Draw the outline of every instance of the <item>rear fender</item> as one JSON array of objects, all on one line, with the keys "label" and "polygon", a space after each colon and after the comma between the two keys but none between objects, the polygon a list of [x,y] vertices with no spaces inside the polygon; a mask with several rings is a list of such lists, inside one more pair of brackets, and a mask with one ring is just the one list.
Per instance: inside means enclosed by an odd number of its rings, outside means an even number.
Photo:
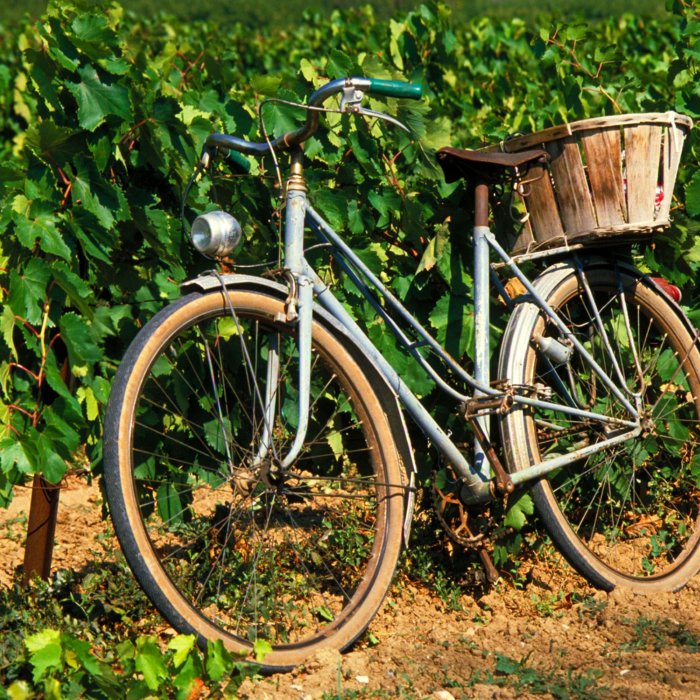
[{"label": "rear fender", "polygon": [[670,305],[676,315],[695,339],[697,345],[700,335],[690,320],[681,306],[661,285],[654,281],[653,276],[642,272],[630,263],[622,261],[611,262],[613,261],[603,258],[593,258],[588,261],[584,261],[584,268],[595,267],[608,267],[613,271],[616,266],[624,271],[631,276],[636,278],[648,288],[654,291],[663,293],[665,299]]}]

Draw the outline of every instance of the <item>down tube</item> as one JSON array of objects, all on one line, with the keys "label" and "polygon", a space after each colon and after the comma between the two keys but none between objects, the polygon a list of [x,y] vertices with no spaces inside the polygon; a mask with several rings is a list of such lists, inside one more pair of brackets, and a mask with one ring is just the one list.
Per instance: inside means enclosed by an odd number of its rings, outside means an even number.
[{"label": "down tube", "polygon": [[450,439],[430,415],[388,362],[374,346],[365,334],[319,277],[312,272],[315,293],[319,304],[335,317],[346,329],[362,350],[379,370],[395,392],[404,408],[464,480],[475,503],[490,499],[489,482],[476,472]]}]

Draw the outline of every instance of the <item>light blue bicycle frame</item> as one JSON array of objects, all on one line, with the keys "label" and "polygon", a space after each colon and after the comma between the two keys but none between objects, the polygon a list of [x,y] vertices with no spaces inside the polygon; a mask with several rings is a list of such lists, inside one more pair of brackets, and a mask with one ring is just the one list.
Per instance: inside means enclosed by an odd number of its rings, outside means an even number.
[{"label": "light blue bicycle frame", "polygon": [[[299,454],[305,439],[309,405],[311,335],[314,300],[338,320],[379,370],[395,393],[404,409],[429,438],[462,479],[468,493],[465,500],[475,502],[488,500],[492,494],[490,465],[477,441],[474,463],[471,464],[424,407],[308,263],[304,255],[304,230],[307,225],[322,242],[332,247],[339,263],[384,320],[387,326],[442,390],[456,402],[463,403],[475,397],[482,397],[550,409],[607,424],[611,429],[611,436],[594,444],[551,458],[510,475],[513,484],[517,485],[539,477],[553,470],[635,437],[641,433],[639,412],[614,380],[606,373],[542,297],[487,227],[474,227],[474,263],[475,351],[474,376],[468,374],[420,324],[390,292],[307,201],[305,188],[288,188],[285,224],[284,253],[285,267],[296,282],[295,308],[289,318],[298,322],[299,368],[299,421],[295,441],[281,462],[284,467],[290,465]],[[579,354],[630,415],[627,420],[584,410],[573,405],[553,403],[492,388],[489,382],[489,248],[494,251],[526,289],[531,298],[559,329],[566,340]],[[446,383],[417,350],[426,345],[443,361],[453,374],[473,390],[473,396],[461,393]],[[273,425],[275,396],[266,396],[266,425]],[[265,432],[258,457],[263,457],[270,448],[269,430]],[[274,353],[268,364],[268,388],[275,385],[269,380],[276,367]],[[411,328],[419,340],[415,342],[406,335],[399,322]],[[487,415],[477,417],[486,437],[489,429]],[[376,300],[372,287],[384,301],[385,307]],[[388,309],[400,320],[395,321]]]}]

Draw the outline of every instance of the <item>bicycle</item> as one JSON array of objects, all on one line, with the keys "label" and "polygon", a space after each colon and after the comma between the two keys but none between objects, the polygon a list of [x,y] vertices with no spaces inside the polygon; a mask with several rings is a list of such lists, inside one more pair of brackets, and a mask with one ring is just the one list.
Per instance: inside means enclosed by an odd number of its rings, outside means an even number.
[{"label": "bicycle", "polygon": [[[554,181],[561,153],[572,163],[576,125],[511,140],[491,152],[443,149],[438,156],[449,180],[467,176],[475,181],[474,273],[475,355],[473,376],[442,348],[308,203],[301,144],[317,130],[322,103],[340,93],[340,111],[383,117],[361,106],[366,95],[419,99],[420,85],[351,77],[326,83],[308,98],[305,126],[261,143],[213,133],[203,147],[201,171],[222,151],[252,156],[288,149],[291,173],[286,183],[283,278],[212,273],[187,282],[184,296],[159,312],[136,335],[115,377],[105,420],[105,484],[112,520],[127,561],[155,606],[174,627],[249,655],[259,639],[270,643],[262,668],[279,671],[298,665],[320,648],[347,649],[364,632],[383,601],[408,536],[416,489],[416,470],[404,412],[422,429],[448,466],[437,489],[441,517],[455,540],[477,547],[492,579],[497,576],[471,514],[528,487],[551,539],[576,570],[600,589],[622,586],[648,593],[681,588],[700,568],[698,415],[700,411],[700,358],[696,332],[678,304],[674,286],[640,272],[616,253],[589,244],[609,234],[639,237],[639,223],[578,228],[586,235],[569,236],[565,201],[541,208],[543,198],[566,197],[565,186]],[[400,341],[473,428],[475,440],[472,460],[429,414],[306,260],[304,229],[312,230]],[[646,115],[642,133],[628,120],[609,129],[608,140],[625,129],[625,178],[615,175],[628,206],[645,210],[654,229],[666,221],[682,141],[691,121],[679,115]],[[525,229],[531,240],[511,256],[489,229],[489,186],[505,177],[515,177],[515,191],[528,208]],[[211,257],[227,254],[241,235],[236,220],[221,211],[198,216],[191,228],[195,248]],[[502,339],[497,379],[489,377],[489,276],[512,310]],[[591,189],[591,206],[595,207],[594,139],[582,174],[566,176]],[[511,295],[493,272],[504,268],[518,281],[522,291]],[[533,282],[521,270],[523,260],[546,264]],[[643,183],[631,166],[646,152],[648,174]],[[667,201],[649,203],[660,174]],[[500,451],[492,443],[492,421],[502,433]],[[576,220],[586,219],[577,203]]]}]

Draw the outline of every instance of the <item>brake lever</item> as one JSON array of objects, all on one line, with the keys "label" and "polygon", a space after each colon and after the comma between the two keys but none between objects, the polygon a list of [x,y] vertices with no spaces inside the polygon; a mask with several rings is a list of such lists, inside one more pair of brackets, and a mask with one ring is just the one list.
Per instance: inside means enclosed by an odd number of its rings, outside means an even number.
[{"label": "brake lever", "polygon": [[365,96],[365,92],[352,86],[347,86],[343,89],[340,104],[340,110],[345,113],[349,113],[358,114],[364,116],[377,118],[388,122],[400,128],[410,134],[410,129],[405,125],[393,117],[384,113],[368,109],[361,106],[361,103]]},{"label": "brake lever", "polygon": [[365,96],[365,92],[351,85],[347,85],[343,88],[340,103],[340,108],[341,112],[356,112],[360,107],[360,105]]},{"label": "brake lever", "polygon": [[384,113],[361,107],[359,107],[351,111],[364,116],[377,118],[388,122],[400,128],[409,134],[411,133],[410,129],[400,121],[393,117]]}]

